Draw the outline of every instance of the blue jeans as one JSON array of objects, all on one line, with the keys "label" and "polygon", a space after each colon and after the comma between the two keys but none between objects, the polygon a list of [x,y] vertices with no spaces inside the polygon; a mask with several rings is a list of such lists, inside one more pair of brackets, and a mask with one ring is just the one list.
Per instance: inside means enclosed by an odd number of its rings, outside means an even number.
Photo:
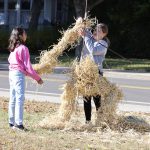
[{"label": "blue jeans", "polygon": [[10,92],[9,108],[8,112],[9,116],[9,123],[10,123],[14,125],[16,123],[18,125],[22,125],[23,123],[23,109],[24,101],[25,97],[24,99],[25,87],[25,75],[21,72],[16,70],[14,71],[9,71],[9,76]]}]

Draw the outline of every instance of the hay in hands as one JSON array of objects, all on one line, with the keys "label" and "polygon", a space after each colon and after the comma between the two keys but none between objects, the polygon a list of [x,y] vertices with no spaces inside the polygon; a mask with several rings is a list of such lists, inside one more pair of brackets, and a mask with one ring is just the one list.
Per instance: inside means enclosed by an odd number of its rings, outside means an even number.
[{"label": "hay in hands", "polygon": [[43,51],[40,56],[40,59],[39,64],[35,64],[33,67],[36,71],[37,73],[41,75],[43,74],[47,74],[52,72],[54,67],[58,64],[58,58],[61,54],[62,56],[63,51],[69,47],[69,46],[73,47],[78,40],[79,39],[78,30],[82,28],[89,28],[94,25],[94,20],[92,19],[88,19],[88,18],[84,21],[81,20],[83,19],[78,19],[75,24],[73,24],[74,26],[69,28],[69,29],[64,32],[62,32],[62,37],[63,38],[59,39],[58,44],[55,45],[54,44],[52,49],[47,51]]}]

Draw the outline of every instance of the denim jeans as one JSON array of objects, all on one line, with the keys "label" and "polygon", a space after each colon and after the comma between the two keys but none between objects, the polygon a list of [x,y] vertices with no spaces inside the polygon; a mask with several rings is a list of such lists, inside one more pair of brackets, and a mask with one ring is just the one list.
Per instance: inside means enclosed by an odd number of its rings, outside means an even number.
[{"label": "denim jeans", "polygon": [[25,75],[21,72],[16,70],[14,71],[9,71],[9,76],[10,92],[9,109],[8,108],[9,119],[9,123],[10,123],[14,125],[16,123],[18,125],[22,125],[23,123],[23,109],[24,101],[25,85]]}]

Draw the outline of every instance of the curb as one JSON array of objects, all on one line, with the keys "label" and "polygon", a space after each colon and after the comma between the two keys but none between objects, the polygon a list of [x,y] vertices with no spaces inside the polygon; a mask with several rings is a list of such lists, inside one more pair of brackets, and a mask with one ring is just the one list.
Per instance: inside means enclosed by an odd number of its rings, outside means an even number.
[{"label": "curb", "polygon": [[[133,79],[148,80],[150,80],[150,73],[146,72],[140,73],[142,72],[128,71],[122,70],[108,69],[104,69],[104,76],[109,77],[118,78]],[[55,67],[53,73],[56,74],[65,74],[70,72],[71,70],[71,68],[69,67],[61,67],[57,66],[59,67]],[[0,71],[8,71],[8,64],[0,64]]]}]

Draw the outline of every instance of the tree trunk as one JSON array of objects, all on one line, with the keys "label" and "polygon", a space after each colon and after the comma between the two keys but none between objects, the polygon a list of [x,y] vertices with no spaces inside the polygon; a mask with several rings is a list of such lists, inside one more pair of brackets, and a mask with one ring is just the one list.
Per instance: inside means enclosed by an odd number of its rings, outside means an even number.
[{"label": "tree trunk", "polygon": [[79,17],[84,17],[85,10],[84,6],[85,8],[85,0],[73,0],[74,2],[75,10],[77,19]]},{"label": "tree trunk", "polygon": [[[88,0],[87,3],[87,10],[86,9],[86,0],[73,0],[74,2],[75,10],[76,14],[76,18],[81,17],[83,18],[84,17],[86,12],[84,11],[90,11],[91,10],[96,6],[105,0]],[[78,61],[79,60],[80,60],[82,48],[83,48],[83,40],[81,37],[79,44],[76,48],[75,51],[75,55]]]},{"label": "tree trunk", "polygon": [[[86,0],[73,0],[75,8],[76,16],[77,17],[84,17],[85,12],[86,8]],[[87,11],[90,11],[95,7],[104,1],[105,0],[87,0]]]},{"label": "tree trunk", "polygon": [[[76,13],[76,18],[80,17],[84,17],[85,9],[84,10],[85,4],[85,0],[74,0],[75,11]],[[81,53],[83,45],[83,40],[84,39],[80,38],[79,43],[76,48],[75,51],[75,56],[79,62],[81,55]]]},{"label": "tree trunk", "polygon": [[38,22],[41,11],[43,7],[43,0],[33,0],[33,2],[31,10],[31,19],[29,25],[29,30],[36,30],[38,26]]}]

